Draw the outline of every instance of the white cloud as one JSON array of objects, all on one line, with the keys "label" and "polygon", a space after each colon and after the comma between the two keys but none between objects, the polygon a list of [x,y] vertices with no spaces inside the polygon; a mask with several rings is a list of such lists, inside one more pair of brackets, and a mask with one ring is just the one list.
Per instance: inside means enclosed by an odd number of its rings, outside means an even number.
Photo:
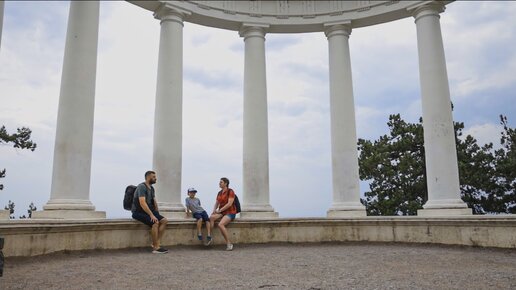
[{"label": "white cloud", "polygon": [[[510,58],[508,58],[505,64],[497,70],[489,73],[482,73],[478,74],[472,73],[464,76],[457,84],[452,91],[452,94],[460,98],[465,98],[479,92],[484,92],[488,90],[494,90],[508,88],[516,82],[516,74],[513,73],[516,71],[516,53]],[[459,66],[460,64],[454,62],[451,67],[453,73],[456,69],[455,66]]]},{"label": "white cloud", "polygon": [[516,52],[513,48],[516,44],[516,20],[514,16],[516,9],[514,3],[491,2],[475,3],[458,1],[451,4],[441,18],[442,22],[442,30],[448,66],[448,74],[450,79],[452,96],[461,99],[465,99],[483,91],[507,88],[516,82],[516,77],[513,72],[516,68]]},{"label": "white cloud", "polygon": [[503,132],[503,128],[500,124],[488,123],[481,124],[475,125],[468,127],[463,130],[463,137],[470,135],[476,139],[479,146],[482,146],[489,143],[493,143],[494,149],[499,149],[501,145],[500,144],[500,139],[502,130]]}]

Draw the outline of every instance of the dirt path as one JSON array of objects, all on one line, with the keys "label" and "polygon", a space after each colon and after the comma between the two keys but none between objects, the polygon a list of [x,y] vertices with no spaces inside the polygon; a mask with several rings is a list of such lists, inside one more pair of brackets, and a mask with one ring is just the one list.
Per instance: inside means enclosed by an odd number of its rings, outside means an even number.
[{"label": "dirt path", "polygon": [[234,289],[516,289],[516,250],[509,250],[429,245],[371,243],[350,243],[326,244],[275,244],[235,245],[234,251],[226,252],[222,246],[206,247],[171,247],[169,253],[164,255],[150,254],[149,249],[137,249],[110,251],[93,251],[64,253],[28,258],[7,258],[4,277],[0,277],[0,289]]}]

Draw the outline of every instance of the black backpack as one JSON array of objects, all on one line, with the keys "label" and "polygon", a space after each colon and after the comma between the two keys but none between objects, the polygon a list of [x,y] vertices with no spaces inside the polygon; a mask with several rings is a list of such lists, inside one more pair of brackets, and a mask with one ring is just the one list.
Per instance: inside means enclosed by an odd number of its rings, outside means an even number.
[{"label": "black backpack", "polygon": [[[234,203],[236,210],[236,212],[237,214],[241,212],[241,206],[237,195],[236,194],[235,192],[234,194],[235,196]],[[228,188],[228,193],[229,195],[229,190],[232,190],[234,192],[232,189]],[[220,195],[222,193],[222,189],[218,194]]]},{"label": "black backpack", "polygon": [[239,200],[237,195],[235,194],[234,204],[236,209],[236,212],[237,214],[241,212],[241,208]]},{"label": "black backpack", "polygon": [[134,194],[137,187],[133,185],[130,185],[126,187],[123,203],[123,206],[125,210],[132,210],[132,207],[134,198]]}]

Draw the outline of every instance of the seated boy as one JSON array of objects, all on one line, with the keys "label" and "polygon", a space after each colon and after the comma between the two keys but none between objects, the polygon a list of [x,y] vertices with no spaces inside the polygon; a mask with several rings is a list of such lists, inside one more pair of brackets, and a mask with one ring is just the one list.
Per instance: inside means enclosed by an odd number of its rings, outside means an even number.
[{"label": "seated boy", "polygon": [[187,217],[191,210],[193,216],[197,221],[197,234],[199,241],[203,240],[202,232],[201,230],[203,221],[205,222],[207,230],[207,238],[206,245],[210,245],[212,241],[211,234],[211,230],[210,221],[206,211],[201,207],[201,203],[199,199],[195,197],[197,190],[194,188],[188,188],[188,196],[185,200],[186,211]]}]

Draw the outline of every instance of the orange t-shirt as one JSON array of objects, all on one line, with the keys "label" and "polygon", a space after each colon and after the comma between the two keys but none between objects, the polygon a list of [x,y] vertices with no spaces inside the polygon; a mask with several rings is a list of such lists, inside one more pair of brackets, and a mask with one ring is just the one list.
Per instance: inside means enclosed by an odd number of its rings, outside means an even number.
[{"label": "orange t-shirt", "polygon": [[[220,208],[224,207],[228,202],[229,198],[235,198],[235,194],[233,190],[229,188],[227,188],[229,189],[225,192],[220,191],[216,199],[218,203]],[[236,208],[234,202],[233,203],[228,209],[221,213],[224,215],[229,214],[236,214]]]}]

